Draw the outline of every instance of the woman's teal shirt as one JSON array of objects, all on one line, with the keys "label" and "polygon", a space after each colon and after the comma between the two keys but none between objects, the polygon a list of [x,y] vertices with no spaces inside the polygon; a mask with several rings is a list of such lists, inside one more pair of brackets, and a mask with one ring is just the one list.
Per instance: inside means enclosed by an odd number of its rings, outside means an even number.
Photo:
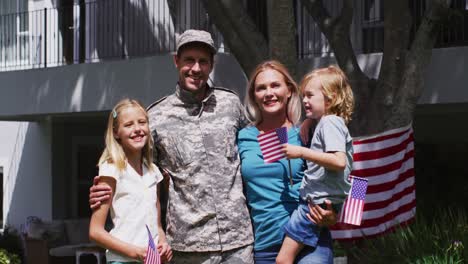
[{"label": "woman's teal shirt", "polygon": [[[250,126],[240,130],[238,137],[238,145],[241,162],[241,171],[248,204],[253,224],[255,237],[254,250],[261,250],[273,246],[281,245],[284,238],[283,226],[289,219],[291,214],[298,207],[299,192],[298,190],[301,184],[305,163],[302,159],[294,159],[290,160],[291,170],[293,177],[293,186],[291,187],[289,179],[289,168],[287,159],[283,159],[273,163],[264,163],[257,137],[260,133],[256,127]],[[299,128],[293,127],[288,130],[288,143],[294,145],[301,145],[299,133]]]}]

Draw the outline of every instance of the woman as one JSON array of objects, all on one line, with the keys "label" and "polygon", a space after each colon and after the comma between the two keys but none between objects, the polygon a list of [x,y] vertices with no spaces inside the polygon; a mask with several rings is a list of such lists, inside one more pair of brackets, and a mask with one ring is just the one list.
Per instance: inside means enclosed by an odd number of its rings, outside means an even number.
[{"label": "woman", "polygon": [[[251,77],[247,89],[245,102],[247,115],[252,124],[241,130],[238,137],[238,145],[241,162],[241,169],[245,190],[253,224],[255,237],[254,252],[255,263],[259,264],[274,263],[284,238],[283,226],[297,207],[299,199],[298,189],[302,179],[304,167],[304,161],[300,159],[289,160],[284,159],[271,163],[265,163],[258,143],[257,136],[273,129],[286,126],[288,133],[288,144],[301,145],[298,124],[301,113],[301,101],[297,86],[284,66],[276,61],[267,61],[257,66]],[[303,249],[296,259],[297,263],[333,263],[332,242],[329,230],[324,228],[320,235],[319,242],[316,248],[307,247]],[[327,221],[333,223],[335,216],[331,210],[324,210],[319,207],[312,207],[310,214],[310,220],[320,225],[327,225]],[[293,186],[290,185],[289,173],[292,173]]]}]

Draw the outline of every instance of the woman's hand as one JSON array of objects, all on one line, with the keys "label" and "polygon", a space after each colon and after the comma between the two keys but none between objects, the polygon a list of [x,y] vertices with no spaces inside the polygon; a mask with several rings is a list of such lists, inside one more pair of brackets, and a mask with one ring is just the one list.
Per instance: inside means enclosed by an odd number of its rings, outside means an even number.
[{"label": "woman's hand", "polygon": [[307,214],[307,218],[311,221],[319,226],[330,226],[336,224],[337,220],[337,216],[332,207],[332,205],[331,201],[327,200],[325,200],[325,202],[327,209],[322,208],[318,205],[313,205],[309,204],[309,213]]},{"label": "woman's hand", "polygon": [[98,184],[100,179],[100,176],[96,176],[93,180],[93,184],[90,188],[89,199],[90,208],[93,210],[99,207],[103,201],[109,200],[112,194],[112,189],[107,185]]},{"label": "woman's hand", "polygon": [[164,263],[171,261],[173,253],[172,254],[172,250],[168,243],[164,242],[158,244],[157,248],[159,252],[161,257],[161,261]]}]

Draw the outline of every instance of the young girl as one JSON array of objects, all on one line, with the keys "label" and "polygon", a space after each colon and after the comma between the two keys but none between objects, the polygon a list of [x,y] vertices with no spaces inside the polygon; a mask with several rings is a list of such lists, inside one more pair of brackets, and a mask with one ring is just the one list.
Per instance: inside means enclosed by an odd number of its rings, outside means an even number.
[{"label": "young girl", "polygon": [[[157,248],[161,255],[161,261],[170,261],[173,252],[167,243],[160,219],[159,183],[163,178],[156,166],[152,162],[153,140],[149,132],[148,117],[144,108],[136,100],[124,99],[115,106],[109,115],[105,141],[106,146],[98,162],[100,179],[99,183],[110,186],[113,195],[112,199],[103,202],[101,206],[92,212],[89,238],[107,249],[106,256],[108,263],[139,263],[145,260],[148,241],[147,225],[153,236],[154,241],[158,242]],[[114,226],[109,233],[104,228],[109,209]]]},{"label": "young girl", "polygon": [[320,231],[319,227],[311,221],[307,215],[309,211],[308,204],[325,205],[326,200],[331,201],[338,213],[351,187],[348,177],[352,168],[353,156],[352,139],[346,125],[350,121],[354,103],[352,91],[345,74],[338,67],[331,66],[315,70],[304,77],[300,85],[300,89],[303,96],[303,103],[307,118],[315,120],[317,124],[314,131],[311,143],[309,148],[285,144],[283,150],[288,158],[302,158],[308,161],[300,189],[300,203],[297,209],[293,213],[289,221],[284,227],[286,236],[277,259],[277,263],[293,263],[296,256],[304,246],[316,247]]}]

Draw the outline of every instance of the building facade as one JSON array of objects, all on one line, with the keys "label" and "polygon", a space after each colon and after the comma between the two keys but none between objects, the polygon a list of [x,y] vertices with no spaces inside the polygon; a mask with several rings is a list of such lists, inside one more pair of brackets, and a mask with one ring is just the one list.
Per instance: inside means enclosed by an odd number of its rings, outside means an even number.
[{"label": "building facade", "polygon": [[[0,0],[0,145],[0,170],[3,187],[3,223],[19,227],[31,214],[46,220],[89,217],[88,190],[97,171],[96,162],[103,148],[105,123],[108,112],[116,102],[125,97],[135,98],[147,105],[173,91],[177,77],[172,57],[177,36],[186,29],[193,28],[204,29],[212,32],[219,51],[211,78],[212,83],[233,89],[243,96],[247,78],[224,43],[221,35],[210,20],[200,1],[182,0],[175,1],[157,0]],[[420,129],[416,131],[421,143],[444,140],[443,133],[432,133],[436,122],[454,131],[453,139],[462,139],[466,126],[462,116],[468,112],[468,75],[464,74],[468,65],[468,2],[456,0],[452,6],[461,12],[461,18],[444,31],[437,43],[425,81],[425,88],[416,113],[415,125]],[[361,66],[369,76],[378,77],[383,45],[383,0],[355,0],[357,9],[352,27],[352,42]],[[334,61],[330,47],[311,18],[296,0],[298,39],[298,54],[303,72]],[[264,15],[267,1],[244,1],[246,6],[254,15],[258,26],[266,32]],[[416,0],[411,8],[415,14],[426,8],[426,0]],[[338,12],[340,1],[326,1],[330,13]],[[457,123],[447,122],[447,116],[457,119]]]}]

